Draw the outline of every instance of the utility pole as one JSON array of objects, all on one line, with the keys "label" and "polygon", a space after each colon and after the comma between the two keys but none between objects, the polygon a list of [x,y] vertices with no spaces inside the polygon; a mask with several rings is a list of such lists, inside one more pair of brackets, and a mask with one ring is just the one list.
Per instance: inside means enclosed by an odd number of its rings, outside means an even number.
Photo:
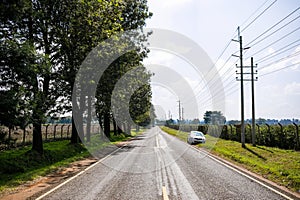
[{"label": "utility pole", "polygon": [[[251,57],[251,66],[243,66],[243,68],[251,68],[251,72],[243,72],[243,75],[251,75],[251,78],[247,78],[243,77],[243,81],[251,81],[252,97],[252,122],[251,129],[252,141],[252,145],[255,146],[255,140],[256,142],[255,133],[255,106],[254,89],[254,81],[257,81],[257,76],[255,80],[254,78],[254,74],[257,74],[257,69],[254,73],[254,70],[253,57]],[[240,74],[242,77],[242,72],[238,73],[237,71],[237,74]],[[239,80],[240,82],[240,79],[236,79]],[[256,65],[255,67],[257,67]]]},{"label": "utility pole", "polygon": [[182,106],[182,112],[181,117],[182,115],[182,120],[184,120],[184,108]]},{"label": "utility pole", "polygon": [[178,101],[179,103],[179,123],[181,119],[181,107],[180,100]]},{"label": "utility pole", "polygon": [[243,53],[242,40],[242,36],[239,36],[240,48],[240,63],[241,79],[241,139],[242,147],[245,147],[245,135],[244,118],[244,95],[243,78]]},{"label": "utility pole", "polygon": [[255,129],[255,105],[254,88],[254,81],[257,80],[257,76],[255,80],[254,78],[254,74],[257,74],[257,69],[255,73],[254,72],[254,68],[253,57],[251,57],[251,79],[252,95],[252,145],[255,146],[256,146],[256,142]]},{"label": "utility pole", "polygon": [[245,148],[245,134],[244,117],[244,87],[243,83],[244,79],[243,74],[244,76],[243,69],[243,50],[250,48],[243,48],[242,43],[242,36],[240,36],[240,27],[238,27],[238,34],[239,40],[234,40],[232,41],[239,42],[240,46],[240,56],[232,55],[240,58],[240,72],[241,90],[241,139],[242,147]]}]

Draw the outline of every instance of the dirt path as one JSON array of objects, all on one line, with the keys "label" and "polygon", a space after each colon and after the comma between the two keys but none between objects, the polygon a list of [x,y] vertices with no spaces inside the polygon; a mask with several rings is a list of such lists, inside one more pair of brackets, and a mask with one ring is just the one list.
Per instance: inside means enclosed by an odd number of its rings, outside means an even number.
[{"label": "dirt path", "polygon": [[15,200],[34,199],[46,192],[50,190],[64,181],[68,178],[73,176],[86,168],[94,163],[99,159],[104,157],[112,152],[118,148],[120,148],[132,140],[133,138],[126,141],[120,142],[117,144],[108,146],[101,150],[97,155],[98,159],[91,157],[78,161],[73,162],[66,167],[62,167],[55,171],[43,177],[38,178],[32,181],[27,182],[11,190],[6,190],[0,194],[0,200]]},{"label": "dirt path", "polygon": [[33,181],[25,183],[25,184],[19,186],[11,191],[7,191],[3,194],[0,197],[1,200],[18,200],[31,199],[32,196],[41,193],[45,190],[49,190],[65,180],[66,179],[72,176],[86,168],[97,161],[97,159],[92,158],[89,158],[82,160],[71,163],[68,167],[62,168],[59,169],[52,173],[51,173],[44,177],[39,178]]}]

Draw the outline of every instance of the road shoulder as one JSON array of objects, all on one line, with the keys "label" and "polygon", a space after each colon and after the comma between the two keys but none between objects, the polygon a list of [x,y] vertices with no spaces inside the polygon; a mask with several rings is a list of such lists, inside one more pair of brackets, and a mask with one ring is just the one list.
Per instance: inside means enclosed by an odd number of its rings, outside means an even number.
[{"label": "road shoulder", "polygon": [[0,195],[0,200],[11,200],[11,199],[15,200],[34,199],[43,194],[54,188],[70,178],[83,171],[87,168],[95,163],[99,160],[105,157],[117,149],[127,144],[131,139],[127,141],[120,142],[114,145],[110,145],[104,148],[101,153],[97,158],[90,156],[80,160],[71,163],[65,167],[61,167],[45,176],[36,179],[32,181],[29,181],[14,188],[10,190],[3,191]]},{"label": "road shoulder", "polygon": [[293,199],[298,199],[300,200],[300,194],[292,191],[283,186],[281,186],[265,178],[264,177],[250,171],[225,159],[218,156],[204,149],[197,146],[193,146],[193,148],[194,148],[205,153],[222,163],[254,179],[264,184],[269,187],[274,189]]}]

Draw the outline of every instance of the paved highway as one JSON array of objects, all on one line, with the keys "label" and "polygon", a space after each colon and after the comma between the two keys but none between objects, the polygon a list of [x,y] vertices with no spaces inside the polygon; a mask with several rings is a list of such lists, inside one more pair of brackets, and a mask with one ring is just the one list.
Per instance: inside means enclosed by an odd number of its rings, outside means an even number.
[{"label": "paved highway", "polygon": [[39,199],[61,199],[84,200],[99,199],[103,200],[120,199],[124,200],[129,199],[185,199],[189,200],[204,199],[264,199],[269,200],[286,199],[252,180],[221,164],[203,153],[196,150],[186,143],[179,140],[163,132],[157,127],[149,130],[144,134],[131,141],[130,143],[99,162],[87,170],[53,191]]}]

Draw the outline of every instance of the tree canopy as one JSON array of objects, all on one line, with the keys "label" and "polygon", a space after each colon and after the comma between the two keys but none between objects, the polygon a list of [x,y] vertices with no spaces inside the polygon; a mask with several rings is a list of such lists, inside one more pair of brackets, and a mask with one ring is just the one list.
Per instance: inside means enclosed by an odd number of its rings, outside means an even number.
[{"label": "tree canopy", "polygon": [[206,124],[221,125],[225,124],[226,120],[226,119],[223,115],[221,111],[206,111],[204,115],[204,123]]},{"label": "tree canopy", "polygon": [[[0,88],[1,100],[0,123],[9,126],[32,123],[33,127],[33,140],[32,149],[42,153],[43,149],[42,138],[42,125],[49,116],[53,117],[71,111],[73,106],[79,106],[71,102],[75,78],[80,66],[90,51],[100,43],[119,32],[140,28],[145,25],[145,20],[153,15],[148,11],[147,0],[106,0],[102,1],[94,0],[84,0],[80,1],[74,0],[13,0],[9,1],[1,1],[0,10],[0,75],[1,79]],[[99,123],[103,116],[108,116],[108,123],[110,123],[111,108],[108,101],[114,84],[126,71],[140,65],[148,50],[141,46],[141,40],[136,39],[138,51],[129,53],[116,60],[108,71],[104,79],[95,84],[101,85],[98,90],[97,99],[103,106],[99,111]],[[73,126],[72,130],[73,142],[78,141],[78,132],[83,135],[83,130],[78,130]],[[82,95],[82,102],[85,103],[86,96]],[[147,35],[138,36],[143,37],[145,42]],[[148,91],[150,86],[144,86]],[[149,95],[145,97],[149,102]],[[92,83],[93,79],[86,81]],[[148,102],[144,106],[148,108]]]}]

